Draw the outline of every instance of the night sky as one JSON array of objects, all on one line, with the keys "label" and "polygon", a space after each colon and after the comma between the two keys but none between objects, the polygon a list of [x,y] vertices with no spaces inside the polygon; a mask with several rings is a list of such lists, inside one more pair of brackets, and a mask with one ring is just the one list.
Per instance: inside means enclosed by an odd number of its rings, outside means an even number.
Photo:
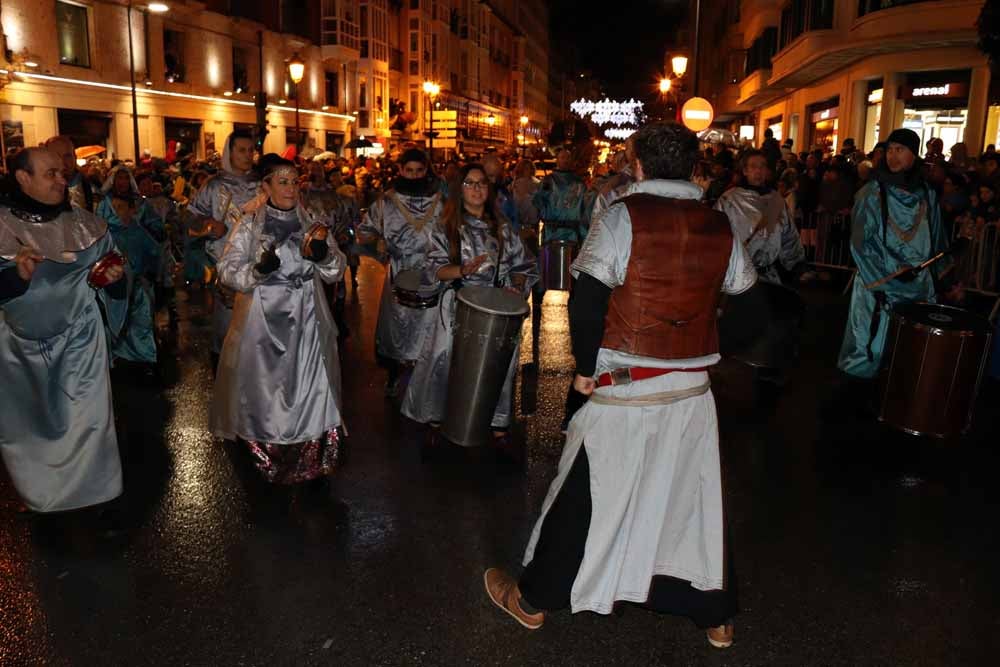
[{"label": "night sky", "polygon": [[559,43],[569,45],[567,50],[577,62],[569,64],[573,67],[589,70],[604,84],[607,94],[617,99],[633,97],[638,99],[655,95],[655,84],[663,68],[663,56],[667,45],[674,37],[677,24],[683,21],[688,3],[684,0],[631,0],[603,3],[581,3],[577,0],[550,0],[554,51]]}]

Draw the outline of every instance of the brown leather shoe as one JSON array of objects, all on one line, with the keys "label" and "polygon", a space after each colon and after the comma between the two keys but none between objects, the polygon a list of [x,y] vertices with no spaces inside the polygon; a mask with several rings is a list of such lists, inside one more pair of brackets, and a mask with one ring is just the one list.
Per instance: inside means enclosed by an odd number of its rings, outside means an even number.
[{"label": "brown leather shoe", "polygon": [[545,618],[544,612],[538,612],[534,614],[529,614],[522,609],[520,605],[521,594],[516,581],[508,574],[499,568],[488,568],[484,574],[484,581],[486,590],[493,603],[512,617],[525,628],[532,630],[538,629],[543,625]]},{"label": "brown leather shoe", "polygon": [[727,648],[731,646],[734,640],[734,626],[731,622],[723,625],[707,629],[706,634],[709,644],[716,648]]}]

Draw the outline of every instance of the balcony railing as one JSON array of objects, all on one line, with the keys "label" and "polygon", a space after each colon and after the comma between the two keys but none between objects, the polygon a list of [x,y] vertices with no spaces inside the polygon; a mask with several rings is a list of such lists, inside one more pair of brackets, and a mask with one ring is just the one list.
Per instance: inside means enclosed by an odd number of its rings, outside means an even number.
[{"label": "balcony railing", "polygon": [[[781,11],[781,29],[779,49],[783,49],[803,33],[815,30],[831,29],[833,25],[833,20],[835,4],[834,0],[794,0]],[[884,4],[891,0],[859,0],[863,4]]]},{"label": "balcony railing", "polygon": [[863,16],[867,14],[879,11],[928,1],[929,0],[859,0],[858,11],[858,17]]}]

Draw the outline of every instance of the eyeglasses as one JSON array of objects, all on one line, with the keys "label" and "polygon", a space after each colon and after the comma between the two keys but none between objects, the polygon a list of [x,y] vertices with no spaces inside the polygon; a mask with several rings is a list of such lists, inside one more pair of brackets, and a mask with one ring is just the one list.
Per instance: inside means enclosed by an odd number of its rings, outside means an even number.
[{"label": "eyeglasses", "polygon": [[489,187],[488,181],[482,180],[465,180],[461,183],[464,187],[472,189],[485,189]]}]

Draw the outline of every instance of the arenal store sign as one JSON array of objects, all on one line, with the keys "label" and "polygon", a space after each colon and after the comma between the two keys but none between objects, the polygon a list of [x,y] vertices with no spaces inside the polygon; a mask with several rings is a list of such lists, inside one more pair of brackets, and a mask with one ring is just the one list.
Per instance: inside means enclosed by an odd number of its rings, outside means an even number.
[{"label": "arenal store sign", "polygon": [[908,100],[917,99],[948,99],[963,98],[967,97],[968,91],[968,84],[964,83],[946,83],[946,84],[926,86],[915,86],[909,85],[904,88],[904,99]]}]

